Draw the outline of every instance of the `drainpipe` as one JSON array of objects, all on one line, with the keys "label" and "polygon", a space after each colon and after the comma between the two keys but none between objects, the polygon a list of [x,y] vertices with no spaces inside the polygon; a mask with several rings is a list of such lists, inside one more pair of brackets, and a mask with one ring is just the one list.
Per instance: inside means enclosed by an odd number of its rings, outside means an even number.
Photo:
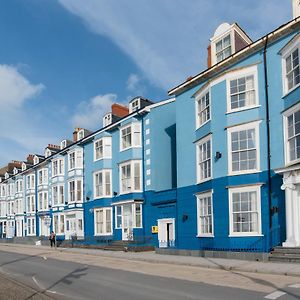
[{"label": "drainpipe", "polygon": [[[271,171],[271,162],[270,141],[270,123],[269,102],[269,90],[268,79],[267,58],[267,57],[268,35],[266,38],[263,53],[264,74],[265,88],[265,96],[266,112],[266,116],[267,138],[267,153],[268,153],[267,157],[268,179],[268,193],[269,215],[269,228],[272,229],[272,217],[273,213],[272,208],[272,192]],[[270,245],[272,243],[271,239],[270,241]]]}]

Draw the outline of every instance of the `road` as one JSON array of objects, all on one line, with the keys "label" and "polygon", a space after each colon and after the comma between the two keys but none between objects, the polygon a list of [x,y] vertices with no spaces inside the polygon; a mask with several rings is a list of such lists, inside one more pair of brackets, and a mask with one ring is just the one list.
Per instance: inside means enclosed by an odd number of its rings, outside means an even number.
[{"label": "road", "polygon": [[[234,274],[220,270],[200,269],[203,278],[215,278],[216,282],[209,284],[199,277],[197,281],[173,278],[176,274],[176,270],[169,276],[159,276],[159,271],[154,275],[147,275],[145,269],[147,265],[143,266],[143,273],[138,270],[125,271],[120,262],[121,271],[116,265],[111,268],[85,263],[84,256],[79,254],[76,259],[82,263],[63,259],[56,253],[57,259],[50,258],[53,252],[48,252],[31,255],[4,251],[0,251],[0,270],[1,274],[0,283],[0,299],[67,299],[134,300],[147,299],[168,300],[201,299],[206,300],[223,299],[244,299],[277,299],[281,300],[294,299],[300,299],[300,278],[290,278],[282,276],[283,285],[279,290],[275,279],[270,280],[270,275],[257,275],[245,273]],[[181,266],[177,266],[183,273],[197,273],[197,268]],[[236,285],[218,284],[222,277],[225,283],[231,276],[235,276]],[[254,285],[243,286],[244,280],[248,280],[250,278]],[[157,266],[150,264],[149,269],[155,270]],[[17,292],[19,288],[23,288],[23,293]],[[129,266],[135,263],[128,261]],[[236,288],[239,284],[239,279],[241,288]],[[104,260],[109,262],[109,258]]]}]

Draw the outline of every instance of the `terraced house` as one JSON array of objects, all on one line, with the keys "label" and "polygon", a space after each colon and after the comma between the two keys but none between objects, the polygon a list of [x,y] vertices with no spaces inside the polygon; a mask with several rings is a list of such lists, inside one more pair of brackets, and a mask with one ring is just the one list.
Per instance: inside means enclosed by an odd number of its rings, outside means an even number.
[{"label": "terraced house", "polygon": [[208,68],[169,91],[170,99],[156,103],[138,96],[129,102],[129,108],[115,103],[103,119],[103,126],[94,133],[78,127],[74,132],[72,141],[64,140],[60,146],[48,145],[43,155],[28,156],[26,163],[14,162],[1,170],[0,189],[0,216],[1,234],[3,238],[48,236],[53,229],[60,240],[69,240],[75,237],[84,244],[108,244],[114,241],[131,241],[152,245],[167,253],[190,253],[202,255],[204,250],[248,252],[268,252],[276,246],[295,247],[300,246],[299,166],[300,158],[300,67],[299,62],[300,40],[300,3],[295,0],[293,4],[293,20],[254,42],[238,24],[223,23],[217,28],[208,46]]}]

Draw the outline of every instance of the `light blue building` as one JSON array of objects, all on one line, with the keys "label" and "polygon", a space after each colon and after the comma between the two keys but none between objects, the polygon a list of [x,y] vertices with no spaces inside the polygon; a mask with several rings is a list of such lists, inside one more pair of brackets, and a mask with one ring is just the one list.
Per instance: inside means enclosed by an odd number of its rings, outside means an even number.
[{"label": "light blue building", "polygon": [[266,252],[285,241],[285,245],[300,246],[299,226],[300,206],[288,207],[288,200],[283,191],[290,187],[282,181],[281,173],[290,178],[290,172],[297,170],[296,165],[300,157],[298,138],[298,117],[300,97],[299,83],[300,85],[299,69],[300,25],[299,18],[296,18],[253,43],[237,24],[221,24],[216,31],[209,47],[209,68],[171,90],[169,94],[176,97],[177,182],[177,213],[172,216],[175,224],[172,236],[176,237],[175,249],[199,250],[248,251]]},{"label": "light blue building", "polygon": [[72,141],[63,140],[59,146],[48,145],[43,155],[29,156],[26,162],[9,165],[0,177],[0,226],[2,238],[47,237],[52,229],[60,240],[76,240],[82,243],[96,245],[109,244],[115,241],[133,242],[155,246],[165,253],[177,253],[202,254],[204,250],[266,252],[278,245],[300,247],[300,207],[298,203],[300,176],[300,65],[299,61],[300,41],[300,4],[294,0],[294,19],[254,42],[236,23],[230,25],[224,22],[216,30],[208,48],[208,68],[169,91],[170,99],[156,103],[138,96],[129,102],[129,108],[115,103],[103,119],[103,126],[95,132],[80,128],[75,129]]}]

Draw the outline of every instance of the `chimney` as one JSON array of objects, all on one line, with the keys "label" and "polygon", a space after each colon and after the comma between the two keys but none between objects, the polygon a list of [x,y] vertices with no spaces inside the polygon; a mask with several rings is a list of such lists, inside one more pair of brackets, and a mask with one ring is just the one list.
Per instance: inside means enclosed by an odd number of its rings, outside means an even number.
[{"label": "chimney", "polygon": [[210,44],[207,48],[207,66],[209,69],[212,65],[211,52],[211,46]]},{"label": "chimney", "polygon": [[294,19],[300,16],[300,1],[298,0],[292,0],[293,14],[293,19]]},{"label": "chimney", "polygon": [[34,156],[33,154],[29,154],[27,158],[27,162],[31,164],[33,164]]},{"label": "chimney", "polygon": [[47,148],[60,150],[60,146],[52,144],[48,144]]},{"label": "chimney", "polygon": [[77,140],[77,134],[79,130],[80,132],[81,128],[78,128],[78,127],[74,129],[73,136],[73,142],[76,142]]},{"label": "chimney", "polygon": [[129,109],[125,106],[123,106],[117,103],[114,103],[111,108],[112,110],[112,114],[116,116],[121,118],[129,114]]}]

